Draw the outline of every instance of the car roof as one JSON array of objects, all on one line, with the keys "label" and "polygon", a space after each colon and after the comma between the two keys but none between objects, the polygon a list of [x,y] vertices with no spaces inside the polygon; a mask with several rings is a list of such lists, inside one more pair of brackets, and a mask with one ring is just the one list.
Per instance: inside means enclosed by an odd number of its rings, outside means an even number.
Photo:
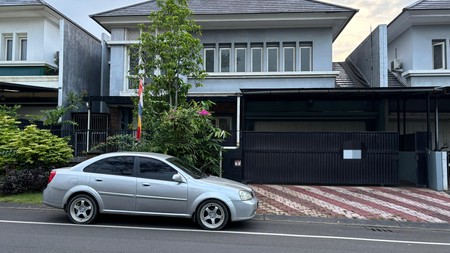
[{"label": "car roof", "polygon": [[105,157],[122,156],[144,156],[162,159],[166,159],[172,157],[172,156],[166,154],[147,152],[135,152],[127,151],[124,151],[120,152],[116,152],[106,153],[99,156]]}]

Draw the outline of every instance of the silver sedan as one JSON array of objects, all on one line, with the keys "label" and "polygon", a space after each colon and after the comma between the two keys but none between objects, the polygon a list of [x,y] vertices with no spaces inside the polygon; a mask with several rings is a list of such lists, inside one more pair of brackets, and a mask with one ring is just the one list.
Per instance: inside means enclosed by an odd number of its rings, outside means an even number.
[{"label": "silver sedan", "polygon": [[212,176],[207,176],[199,170],[174,157],[162,154],[135,152],[120,152],[101,155],[90,159],[70,168],[55,169],[50,173],[48,185],[43,194],[43,200],[45,204],[56,208],[64,209],[73,223],[86,224],[93,222],[99,213],[149,215],[192,218],[204,229],[215,230],[223,229],[229,221],[238,221],[251,219],[255,216],[258,205],[258,200],[253,191],[249,186],[234,181]]}]

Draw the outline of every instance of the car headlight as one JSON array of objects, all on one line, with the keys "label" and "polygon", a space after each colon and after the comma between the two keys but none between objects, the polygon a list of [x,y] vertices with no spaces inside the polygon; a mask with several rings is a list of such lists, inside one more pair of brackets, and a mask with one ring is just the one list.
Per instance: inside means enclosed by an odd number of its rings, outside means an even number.
[{"label": "car headlight", "polygon": [[251,193],[247,191],[239,191],[239,195],[241,200],[244,201],[251,200],[253,197]]}]

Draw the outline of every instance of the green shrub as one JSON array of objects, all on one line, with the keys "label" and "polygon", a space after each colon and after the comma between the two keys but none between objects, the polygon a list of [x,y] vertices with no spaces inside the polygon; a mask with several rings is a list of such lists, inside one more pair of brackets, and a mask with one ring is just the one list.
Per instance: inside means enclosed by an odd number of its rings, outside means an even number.
[{"label": "green shrub", "polygon": [[118,134],[111,136],[107,137],[106,141],[95,146],[90,150],[108,153],[106,152],[128,151],[135,151],[136,149],[136,141],[134,137],[130,134]]},{"label": "green shrub", "polygon": [[0,193],[4,195],[10,195],[28,192],[41,192],[46,187],[50,169],[36,168],[38,169],[33,169],[13,170],[9,171],[7,175],[2,178],[0,182]]},{"label": "green shrub", "polygon": [[67,140],[58,137],[52,134],[47,130],[38,129],[35,125],[29,125],[24,130],[17,133],[12,137],[9,143],[2,144],[2,150],[11,151],[15,151],[0,160],[0,165],[3,167],[7,167],[12,169],[31,168],[41,167],[48,168],[53,166],[58,167],[66,164],[73,156],[73,151],[67,143]]},{"label": "green shrub", "polygon": [[15,157],[16,150],[14,146],[10,145],[15,139],[16,137],[20,135],[20,129],[16,126],[20,123],[10,116],[5,114],[0,114],[0,172],[10,167],[10,165],[15,162],[14,155]]}]

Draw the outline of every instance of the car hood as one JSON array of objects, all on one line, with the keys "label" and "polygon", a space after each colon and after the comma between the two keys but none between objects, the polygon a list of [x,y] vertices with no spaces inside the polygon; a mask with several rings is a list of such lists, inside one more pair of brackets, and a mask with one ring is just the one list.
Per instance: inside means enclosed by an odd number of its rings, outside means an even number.
[{"label": "car hood", "polygon": [[235,189],[240,190],[252,191],[251,187],[248,186],[244,184],[231,180],[214,176],[210,176],[199,180],[201,181],[210,184],[224,186],[226,187]]}]

